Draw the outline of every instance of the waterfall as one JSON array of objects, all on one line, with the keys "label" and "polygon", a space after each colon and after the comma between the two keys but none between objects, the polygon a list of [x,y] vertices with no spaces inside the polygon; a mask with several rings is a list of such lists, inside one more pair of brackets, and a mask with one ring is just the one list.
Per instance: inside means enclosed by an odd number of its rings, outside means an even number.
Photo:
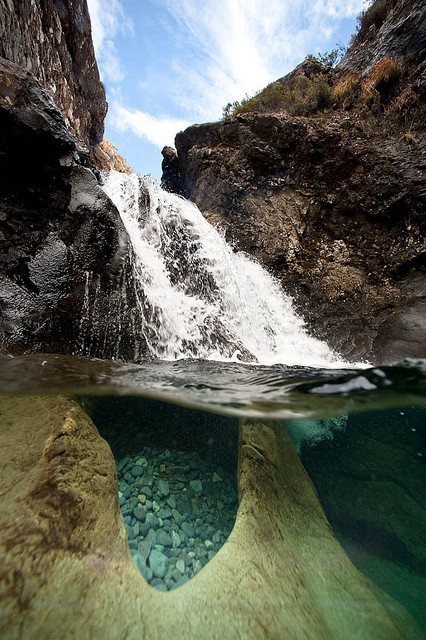
[{"label": "waterfall", "polygon": [[129,175],[111,171],[106,180],[104,189],[118,209],[132,244],[132,265],[136,286],[135,297],[139,310],[140,324],[134,328],[142,333],[152,357],[169,360],[192,358],[241,361],[265,364],[283,363],[289,365],[328,367],[345,366],[338,356],[332,352],[326,344],[308,335],[303,321],[294,311],[291,298],[284,294],[277,281],[253,260],[241,253],[234,252],[219,231],[207,222],[195,205],[178,196],[165,192],[149,177],[141,178],[136,174]]}]

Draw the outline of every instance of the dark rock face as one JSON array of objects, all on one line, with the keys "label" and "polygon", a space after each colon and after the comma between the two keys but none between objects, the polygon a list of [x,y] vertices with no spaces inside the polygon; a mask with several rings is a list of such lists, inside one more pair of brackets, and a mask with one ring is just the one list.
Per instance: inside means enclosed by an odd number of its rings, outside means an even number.
[{"label": "dark rock face", "polygon": [[[69,132],[61,115],[50,96],[39,84],[32,74],[10,62],[0,59],[0,171],[2,178],[0,189],[0,276],[1,303],[0,314],[0,349],[19,354],[30,350],[98,355],[132,357],[134,346],[123,307],[130,283],[127,243],[127,236],[116,209],[100,187],[90,165],[88,154]],[[122,341],[117,345],[117,322],[124,327]]]},{"label": "dark rock face", "polygon": [[162,187],[166,190],[172,192],[179,191],[181,177],[179,171],[179,160],[175,149],[166,145],[162,150],[163,159],[162,164],[163,176]]},{"label": "dark rock face", "polygon": [[340,63],[339,67],[343,69],[355,70],[365,74],[381,59],[386,56],[395,56],[399,58],[408,58],[411,62],[416,61],[420,63],[417,74],[420,78],[426,66],[422,60],[426,46],[426,14],[424,4],[421,0],[377,0],[365,13],[358,33],[349,52]]},{"label": "dark rock face", "polygon": [[104,120],[107,110],[104,88],[100,81],[92,43],[90,21],[86,0],[0,0],[0,56],[14,62],[33,74],[54,99],[64,118],[67,126],[88,148],[98,145],[102,139],[104,128]]},{"label": "dark rock face", "polygon": [[[401,0],[396,9],[388,13],[378,32],[368,31],[368,40],[355,43],[353,63],[350,50],[339,69],[325,68],[323,76],[330,85],[331,98],[337,104],[312,115],[294,116],[283,110],[239,113],[220,122],[191,127],[176,136],[177,159],[166,155],[163,164],[163,183],[196,203],[210,221],[223,227],[236,248],[252,254],[275,275],[295,300],[298,309],[312,331],[349,358],[366,357],[388,364],[404,356],[426,356],[424,250],[425,170],[424,99],[419,79],[424,63],[424,4],[416,0]],[[373,47],[377,58],[393,54],[397,50],[399,34],[407,34],[407,20],[410,26],[410,57],[405,61],[403,49],[399,48],[398,78],[385,95],[376,74],[367,84],[349,68],[360,70],[369,58],[361,52]],[[356,103],[337,105],[338,83],[351,72],[360,87]],[[305,77],[312,66],[312,61],[307,61]],[[304,74],[303,64],[297,71],[298,78]]]}]

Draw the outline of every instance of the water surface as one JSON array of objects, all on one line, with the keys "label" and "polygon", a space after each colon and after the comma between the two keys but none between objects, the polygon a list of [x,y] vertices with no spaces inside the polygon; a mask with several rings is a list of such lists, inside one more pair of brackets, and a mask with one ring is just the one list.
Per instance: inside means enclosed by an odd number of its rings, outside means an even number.
[{"label": "water surface", "polygon": [[231,416],[283,419],[308,417],[324,418],[347,413],[403,406],[425,407],[426,402],[426,360],[407,359],[394,366],[360,369],[317,369],[310,367],[289,367],[284,365],[256,366],[240,363],[184,359],[176,361],[153,360],[140,364],[127,364],[82,357],[46,354],[32,354],[19,357],[2,357],[0,371],[0,388],[5,393],[56,393],[106,395],[131,395],[148,397]]},{"label": "water surface", "polygon": [[[128,477],[120,477],[120,498],[123,508],[129,510],[129,501],[143,497],[145,511],[153,514],[156,500],[162,517],[152,544],[156,554],[169,552],[154,543],[179,538],[182,544],[171,547],[164,579],[152,573],[149,559],[144,559],[146,515],[139,523],[133,512],[123,512],[131,551],[142,573],[149,571],[150,584],[162,589],[177,588],[211,558],[229,532],[231,512],[217,512],[217,496],[214,501],[207,488],[197,498],[204,500],[198,514],[180,507],[187,529],[193,526],[194,536],[186,535],[165,509],[173,507],[158,500],[159,480],[167,480],[170,488],[201,479],[204,487],[214,474],[236,479],[238,418],[274,419],[287,428],[315,487],[336,536],[356,566],[379,587],[401,602],[426,629],[423,606],[426,589],[426,506],[424,462],[426,433],[426,368],[424,360],[405,360],[394,366],[359,369],[317,369],[309,367],[267,366],[185,359],[173,362],[154,360],[137,365],[83,357],[42,354],[34,354],[17,357],[1,357],[0,390],[7,394],[58,393],[74,396],[86,408],[102,436],[109,442],[118,465]],[[134,480],[127,475],[142,458],[155,470]],[[193,475],[185,479],[183,469],[188,467]],[[196,456],[198,467],[189,464]],[[173,476],[176,466],[180,476]]]}]

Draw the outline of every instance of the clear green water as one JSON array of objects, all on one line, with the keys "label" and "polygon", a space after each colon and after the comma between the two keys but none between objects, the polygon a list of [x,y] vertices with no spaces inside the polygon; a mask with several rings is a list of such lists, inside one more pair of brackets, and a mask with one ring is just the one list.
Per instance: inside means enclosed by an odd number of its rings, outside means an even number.
[{"label": "clear green water", "polygon": [[[426,593],[426,525],[425,448],[426,434],[425,361],[406,361],[395,367],[372,368],[361,371],[336,371],[273,367],[253,367],[237,364],[187,361],[173,362],[152,362],[141,365],[125,365],[82,358],[37,355],[2,359],[0,382],[3,393],[65,393],[75,396],[89,413],[101,434],[110,444],[118,465],[122,464],[124,471],[120,477],[120,497],[129,489],[127,499],[144,494],[144,509],[153,499],[146,490],[158,491],[159,480],[166,479],[170,489],[169,499],[195,480],[202,478],[205,485],[202,494],[192,493],[189,497],[198,500],[200,512],[181,513],[194,528],[194,533],[177,546],[165,590],[178,583],[180,559],[184,557],[195,574],[217,549],[205,546],[202,563],[187,553],[211,541],[218,528],[222,533],[215,538],[218,549],[229,531],[229,519],[235,517],[236,505],[211,496],[208,482],[216,471],[220,477],[236,478],[238,423],[241,416],[278,420],[288,430],[305,467],[315,486],[320,500],[335,534],[356,566],[371,580],[405,606],[425,629],[426,623],[423,605]],[[147,459],[148,470],[127,484],[123,459]],[[138,528],[137,534],[128,538],[135,559],[144,536],[132,512],[123,514],[128,530]],[[182,476],[191,456],[198,458],[187,479]],[[165,517],[170,535],[176,523],[167,511]],[[223,503],[224,513],[216,514],[218,501]],[[219,520],[226,513],[227,529]]]}]

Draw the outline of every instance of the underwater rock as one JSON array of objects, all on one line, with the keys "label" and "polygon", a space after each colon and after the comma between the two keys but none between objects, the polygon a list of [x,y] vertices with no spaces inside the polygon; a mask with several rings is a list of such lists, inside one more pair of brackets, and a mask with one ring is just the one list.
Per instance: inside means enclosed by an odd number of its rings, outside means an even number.
[{"label": "underwater rock", "polygon": [[170,494],[170,490],[168,482],[165,480],[160,479],[158,482],[158,489],[161,495],[165,497],[166,497]]},{"label": "underwater rock", "polygon": [[153,549],[150,554],[148,559],[150,567],[153,573],[156,578],[163,578],[166,573],[169,561],[166,555],[157,549]]},{"label": "underwater rock", "polygon": [[152,640],[168,637],[195,639],[202,637],[235,639],[300,638],[339,640],[350,638],[380,640],[419,639],[423,634],[401,607],[370,584],[353,566],[332,534],[313,487],[281,425],[250,422],[241,425],[238,474],[240,502],[236,523],[230,538],[213,560],[187,584],[164,595],[150,588],[131,559],[120,514],[114,461],[110,449],[80,407],[64,397],[1,397],[0,444],[3,454],[0,476],[2,492],[0,539],[2,570],[0,577],[0,635],[11,640],[41,640],[57,638],[59,621],[61,639],[126,637],[130,640]]},{"label": "underwater rock", "polygon": [[333,440],[302,447],[302,459],[314,482],[327,515],[337,532],[351,540],[360,543],[370,552],[401,564],[417,574],[426,576],[426,557],[423,533],[426,529],[426,489],[424,481],[424,437],[422,433],[424,417],[421,410],[406,407],[403,411],[391,410],[370,414],[350,415],[345,429],[335,431]]}]

